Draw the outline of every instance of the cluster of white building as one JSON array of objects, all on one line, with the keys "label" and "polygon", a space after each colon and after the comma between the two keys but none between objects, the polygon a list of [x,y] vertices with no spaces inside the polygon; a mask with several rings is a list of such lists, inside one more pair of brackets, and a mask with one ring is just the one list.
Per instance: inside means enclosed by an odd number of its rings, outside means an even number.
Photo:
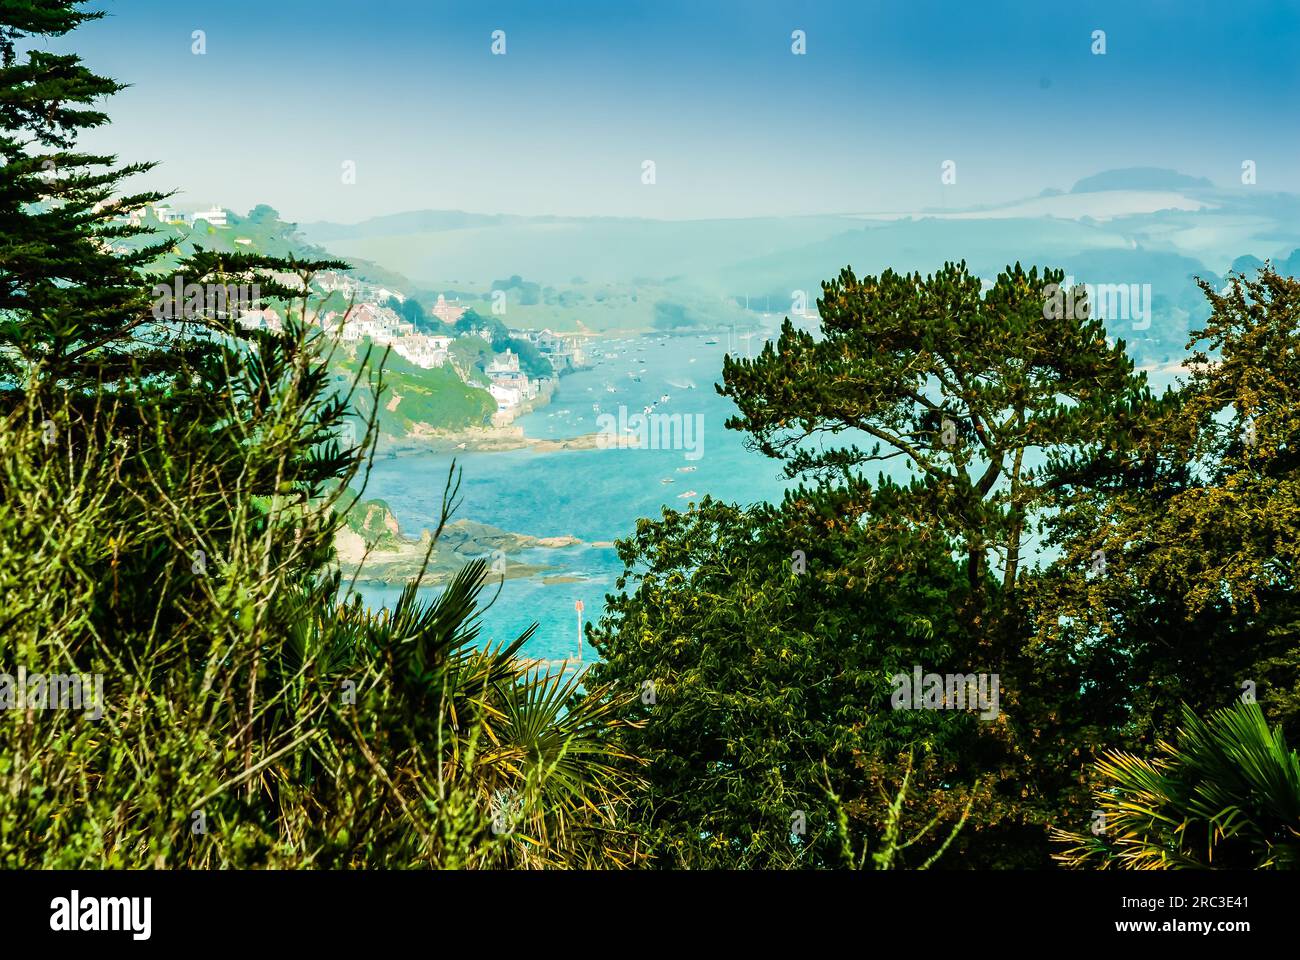
[{"label": "cluster of white building", "polygon": [[[407,298],[400,292],[374,285],[337,271],[325,271],[313,276],[313,285],[327,296],[337,292],[353,305],[344,313],[331,311],[319,318],[321,328],[334,332],[345,344],[369,340],[392,351],[422,369],[440,368],[449,362],[453,336],[421,334],[415,325],[384,304],[394,297],[401,303]],[[490,360],[484,371],[499,414],[508,414],[542,394],[554,381],[549,377],[530,378],[521,368],[519,356],[509,349]],[[547,329],[542,331],[510,330],[511,336],[532,342],[549,361],[555,375],[583,366],[586,362],[578,338],[564,336]],[[223,227],[229,226],[227,211],[219,206],[189,214],[178,211],[163,202],[122,213],[118,219],[138,227],[149,214],[162,224]],[[263,329],[278,333],[283,329],[281,318],[272,307],[244,313],[239,322],[247,329]],[[467,308],[439,296],[430,313],[444,324],[452,325],[461,319]],[[275,275],[277,281],[289,287],[300,289],[303,280],[295,275]],[[491,343],[493,331],[482,327],[468,332]],[[235,243],[249,243],[241,237]]]},{"label": "cluster of white building", "polygon": [[[387,346],[396,354],[425,370],[448,364],[453,337],[419,333],[411,322],[405,320],[389,307],[373,303],[356,304],[345,316],[335,311],[320,317],[320,327],[336,334],[343,343],[353,343],[368,340],[379,346]],[[498,413],[506,413],[537,397],[545,387],[545,378],[530,378],[521,369],[518,355],[508,349],[504,354],[496,356],[486,366],[487,388],[497,404]],[[283,328],[276,310],[269,308],[250,312],[240,318],[246,328],[278,332]]]},{"label": "cluster of white building", "polygon": [[[453,337],[419,334],[412,323],[403,319],[390,308],[372,303],[354,305],[345,318],[339,312],[329,312],[320,317],[319,324],[323,329],[335,333],[344,343],[355,343],[367,339],[380,346],[389,346],[396,354],[425,369],[443,366],[448,360]],[[264,329],[280,333],[282,325],[279,315],[272,307],[241,315],[240,322],[246,329]]]},{"label": "cluster of white building", "polygon": [[503,354],[496,356],[485,368],[485,374],[489,381],[489,391],[497,403],[499,413],[507,412],[527,401],[535,399],[542,391],[548,382],[546,378],[530,378],[521,369],[518,355],[508,349]]},{"label": "cluster of white building", "polygon": [[151,213],[160,223],[183,225],[194,227],[203,222],[213,226],[228,227],[228,215],[225,209],[215,205],[207,210],[197,211],[192,214],[174,210],[170,205],[160,203],[130,211],[119,218],[133,226],[139,226],[147,214]]},{"label": "cluster of white building", "polygon": [[[340,292],[355,304],[346,312],[332,311],[320,316],[319,323],[323,330],[333,332],[343,343],[358,343],[364,339],[387,348],[422,369],[441,367],[450,362],[450,348],[456,337],[419,333],[415,325],[381,302],[393,297],[404,300],[400,293],[367,284],[341,273],[323,273],[314,278],[314,283],[325,293]],[[510,349],[493,357],[484,369],[488,391],[496,402],[498,415],[514,413],[524,404],[541,396],[554,383],[551,377],[529,377],[521,367],[519,355]],[[556,374],[583,365],[584,355],[576,339],[556,334],[548,329],[540,332],[511,330],[513,336],[531,341],[549,361]],[[245,327],[279,332],[282,328],[280,317],[272,307],[247,313],[239,320]],[[454,323],[465,311],[464,307],[448,303],[441,294],[431,313],[445,323]],[[468,335],[477,335],[490,342],[493,334],[486,328],[470,331]]]},{"label": "cluster of white building", "polygon": [[406,301],[406,296],[398,291],[391,290],[385,287],[370,284],[344,273],[333,271],[323,271],[314,275],[313,280],[314,285],[327,295],[337,292],[350,302],[361,303],[369,302],[380,303],[394,297],[400,302]]},{"label": "cluster of white building", "polygon": [[328,331],[336,331],[343,342],[352,343],[367,339],[380,346],[389,346],[393,352],[419,367],[429,369],[442,366],[448,362],[451,344],[455,337],[419,333],[413,323],[405,320],[389,307],[371,303],[361,303],[348,311],[345,319],[338,313],[327,313],[321,320],[321,326]]}]

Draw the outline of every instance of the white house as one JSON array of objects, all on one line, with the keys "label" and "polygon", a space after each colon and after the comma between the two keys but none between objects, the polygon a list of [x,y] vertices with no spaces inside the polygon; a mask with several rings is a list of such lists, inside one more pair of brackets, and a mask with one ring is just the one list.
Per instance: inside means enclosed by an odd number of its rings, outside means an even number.
[{"label": "white house", "polygon": [[491,383],[488,388],[489,392],[497,402],[498,413],[507,411],[520,404],[520,393],[518,389],[500,385],[496,383]]},{"label": "white house", "polygon": [[486,366],[485,371],[489,378],[499,375],[518,374],[520,371],[519,356],[512,351],[508,349],[503,354],[494,357],[490,363]]},{"label": "white house", "polygon": [[271,306],[259,311],[249,311],[240,316],[239,321],[240,325],[249,330],[264,329],[276,333],[282,332],[282,322],[277,312]]},{"label": "white house", "polygon": [[430,336],[414,334],[393,340],[393,350],[414,364],[426,369],[443,366],[447,361],[449,356],[448,347],[452,338],[439,336]]},{"label": "white house", "polygon": [[533,381],[521,369],[518,355],[508,349],[502,354],[495,357],[485,368],[485,374],[492,383],[504,388],[516,390],[522,400],[531,400],[539,394],[540,381]]},{"label": "white house", "polygon": [[199,211],[193,214],[193,223],[197,226],[200,221],[205,221],[214,226],[227,226],[227,214],[225,210],[214,205],[211,209],[204,211]]}]

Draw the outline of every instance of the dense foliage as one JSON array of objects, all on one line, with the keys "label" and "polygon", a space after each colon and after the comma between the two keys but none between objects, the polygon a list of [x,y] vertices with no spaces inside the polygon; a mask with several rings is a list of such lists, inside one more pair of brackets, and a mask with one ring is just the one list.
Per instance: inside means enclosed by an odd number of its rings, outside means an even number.
[{"label": "dense foliage", "polygon": [[[432,415],[437,385],[390,394],[382,358],[348,353],[320,329],[312,276],[345,263],[178,246],[123,216],[160,196],[122,193],[123,179],[147,169],[76,151],[77,133],[107,121],[98,103],[120,86],[42,45],[94,17],[78,0],[0,0],[0,597],[0,865],[63,867],[1019,867],[1051,864],[1138,866],[1296,866],[1298,709],[1297,444],[1300,438],[1300,282],[1264,268],[1205,291],[1210,319],[1192,338],[1186,378],[1158,398],[1075,290],[1060,306],[1062,271],[1010,267],[988,287],[959,263],[926,275],[843,273],[823,286],[817,332],[786,325],[754,360],[728,359],[719,390],[736,404],[735,428],[800,482],[780,503],[741,507],[710,500],[645,521],[618,548],[627,571],[590,636],[604,661],[578,677],[549,673],[519,655],[531,632],[492,648],[478,634],[489,570],[472,561],[431,601],[410,585],[390,611],[367,610],[334,566],[334,537],[344,527],[380,543],[387,531],[354,514],[381,429]],[[548,361],[498,321],[469,312],[457,324],[451,360],[467,372],[509,346],[532,376]],[[211,293],[238,285],[285,310],[282,331],[244,329],[237,309]],[[470,423],[490,412],[490,400],[469,389],[449,415]],[[453,469],[430,553],[458,501]],[[539,292],[516,277],[494,287],[528,301]],[[156,283],[184,294],[162,311]],[[247,222],[275,223],[275,211],[257,207]]]},{"label": "dense foliage", "polygon": [[[63,34],[88,18],[77,2],[0,0],[0,94],[6,163],[0,170],[0,592],[0,863],[6,867],[255,866],[529,866],[633,863],[639,850],[613,823],[613,811],[638,781],[608,734],[621,724],[622,700],[608,689],[540,671],[518,654],[529,633],[504,646],[484,650],[477,634],[487,567],[472,562],[432,601],[420,601],[412,586],[391,611],[367,611],[332,567],[334,536],[366,475],[385,391],[381,364],[364,357],[343,389],[336,380],[338,343],[321,334],[309,295],[313,272],[347,265],[195,250],[171,274],[155,275],[155,247],[124,251],[111,242],[133,230],[117,216],[153,196],[107,200],[120,178],[138,170],[68,151],[78,129],[104,122],[101,112],[75,109],[117,89],[69,57],[19,49],[37,37]],[[229,303],[203,294],[240,283],[287,307],[283,332],[245,331]],[[359,442],[341,443],[343,420],[363,394],[371,415]],[[158,310],[155,281],[200,290],[184,297],[184,314]],[[47,187],[35,149],[54,147],[60,176]],[[449,476],[442,521],[454,510],[456,481]]]},{"label": "dense foliage", "polygon": [[[1234,276],[1221,294],[1206,286],[1211,318],[1194,336],[1187,380],[1157,398],[1075,291],[1075,310],[1057,310],[1062,272],[1010,268],[987,290],[959,264],[933,274],[858,278],[849,270],[825,285],[815,334],[791,325],[754,360],[729,359],[719,388],[740,410],[729,424],[805,482],[778,506],[745,511],[712,502],[642,524],[621,549],[627,571],[592,639],[605,658],[595,676],[656,691],[625,742],[648,761],[649,790],[631,810],[658,863],[666,866],[837,865],[840,844],[876,846],[889,837],[890,790],[910,769],[919,824],[952,822],[969,803],[969,819],[938,866],[1042,866],[1051,862],[1049,832],[1087,825],[1091,784],[1110,768],[1093,766],[1107,749],[1152,750],[1188,707],[1199,714],[1256,696],[1267,715],[1292,731],[1297,700],[1296,465],[1300,284],[1266,269],[1253,278]],[[889,680],[912,669],[959,675],[997,674],[1001,711],[988,717],[939,699],[927,709],[897,710]],[[923,860],[942,835],[932,831],[910,853]],[[807,813],[807,836],[788,831],[793,810]],[[894,471],[872,479],[867,470],[889,462]]]},{"label": "dense foliage", "polygon": [[1270,729],[1257,703],[1251,701],[1213,712],[1208,720],[1198,719],[1186,706],[1176,745],[1161,741],[1157,757],[1147,758],[1115,750],[1097,764],[1101,775],[1091,830],[1087,833],[1060,832],[1058,839],[1073,845],[1057,858],[1072,864],[1116,865],[1132,869],[1207,868],[1234,869],[1295,869],[1300,855],[1300,754],[1289,747],[1279,726]]}]

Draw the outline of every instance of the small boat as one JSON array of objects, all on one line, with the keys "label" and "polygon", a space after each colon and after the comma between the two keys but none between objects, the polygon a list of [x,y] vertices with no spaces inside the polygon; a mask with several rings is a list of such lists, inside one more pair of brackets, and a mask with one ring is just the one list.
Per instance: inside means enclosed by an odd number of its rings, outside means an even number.
[{"label": "small boat", "polygon": [[689,490],[677,496],[678,499],[685,499],[697,496],[697,492],[693,490]]},{"label": "small boat", "polygon": [[675,482],[675,479],[670,477],[660,479],[661,484],[670,484]]},{"label": "small boat", "polygon": [[715,338],[709,338],[704,341],[706,345],[716,345],[720,342]]},{"label": "small boat", "polygon": [[667,403],[670,398],[668,394],[662,394],[659,401],[661,403]]},{"label": "small boat", "polygon": [[694,466],[686,466],[677,468],[676,472],[682,473],[686,473],[695,472],[698,468]]}]

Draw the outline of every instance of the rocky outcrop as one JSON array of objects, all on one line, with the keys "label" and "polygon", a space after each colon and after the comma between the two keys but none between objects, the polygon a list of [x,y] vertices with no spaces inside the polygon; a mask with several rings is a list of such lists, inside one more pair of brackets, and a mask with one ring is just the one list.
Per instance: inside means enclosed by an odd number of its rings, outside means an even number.
[{"label": "rocky outcrop", "polygon": [[601,435],[594,433],[566,439],[543,439],[526,437],[522,427],[510,426],[473,427],[462,430],[437,430],[421,424],[403,437],[382,436],[377,446],[377,453],[390,457],[413,453],[472,451],[485,452],[497,452],[521,449],[529,449],[541,452],[596,449],[599,445]]},{"label": "rocky outcrop", "polygon": [[[549,564],[523,563],[511,556],[531,549],[555,549],[579,545],[583,542],[574,536],[539,537],[514,533],[466,519],[450,521],[430,554],[431,534],[427,529],[417,538],[406,537],[401,532],[396,520],[382,501],[363,501],[350,511],[348,524],[341,528],[335,539],[337,561],[345,579],[361,582],[405,583],[419,576],[423,567],[422,583],[442,582],[455,575],[468,561],[479,558],[487,560],[493,575],[510,578],[532,576],[550,569]],[[377,536],[366,536],[373,531],[383,531]]]}]

